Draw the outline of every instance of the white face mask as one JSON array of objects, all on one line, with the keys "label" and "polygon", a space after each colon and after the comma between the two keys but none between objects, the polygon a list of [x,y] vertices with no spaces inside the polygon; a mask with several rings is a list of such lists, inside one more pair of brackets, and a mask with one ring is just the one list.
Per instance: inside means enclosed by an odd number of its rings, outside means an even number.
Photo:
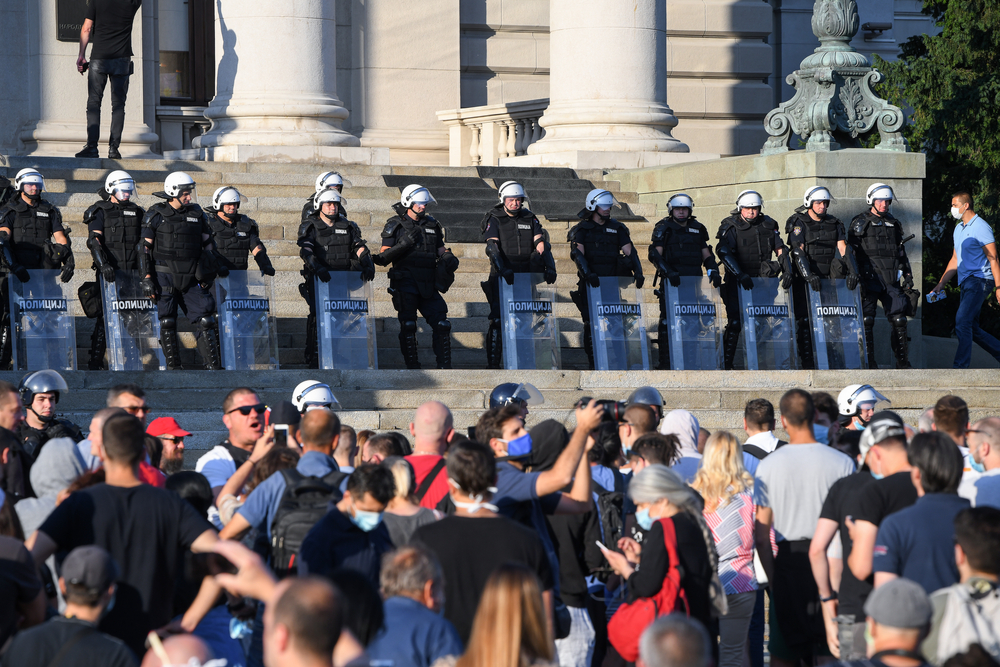
[{"label": "white face mask", "polygon": [[951,207],[950,212],[953,218],[957,220],[961,220],[963,216],[958,207]]}]

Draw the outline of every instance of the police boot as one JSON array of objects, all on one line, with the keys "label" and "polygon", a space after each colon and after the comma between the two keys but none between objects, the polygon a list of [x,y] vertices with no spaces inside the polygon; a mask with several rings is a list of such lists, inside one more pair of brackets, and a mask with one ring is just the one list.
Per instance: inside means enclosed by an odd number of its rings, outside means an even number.
[{"label": "police boot", "polygon": [[160,321],[160,343],[166,362],[167,370],[183,370],[179,349],[175,318],[162,318]]},{"label": "police boot", "polygon": [[815,369],[814,353],[811,335],[811,324],[808,319],[805,318],[796,320],[796,335],[798,350],[802,368],[808,370]]},{"label": "police boot", "polygon": [[874,331],[874,317],[864,317],[863,322],[867,356],[869,369],[877,369],[875,350]]},{"label": "police boot", "polygon": [[211,315],[201,318],[198,322],[202,334],[197,338],[197,348],[202,358],[203,364],[206,370],[222,370],[218,328],[216,328],[216,317]]},{"label": "police boot", "polygon": [[307,316],[306,327],[306,339],[304,353],[304,359],[308,367],[312,369],[317,369],[319,364],[318,355],[317,327],[315,315],[311,314]]},{"label": "police boot", "polygon": [[892,329],[891,345],[896,361],[896,369],[907,369],[912,368],[908,358],[908,342],[907,321],[904,315],[899,314],[893,317],[892,323],[893,331]]},{"label": "police boot", "polygon": [[404,362],[407,369],[421,369],[418,357],[416,336],[417,326],[416,321],[401,321],[401,329],[398,337]]},{"label": "police boot", "polygon": [[591,328],[589,322],[584,322],[583,339],[583,344],[588,360],[588,367],[591,371],[595,369],[594,354]]},{"label": "police boot", "polygon": [[102,370],[104,367],[104,359],[106,351],[106,334],[103,317],[98,317],[95,321],[95,327],[91,337],[91,342],[90,355],[88,365],[88,370]]},{"label": "police boot", "polygon": [[657,337],[659,352],[659,361],[658,370],[671,370],[669,346],[669,321],[662,318],[659,322],[657,330]]},{"label": "police boot", "polygon": [[502,343],[500,324],[498,320],[491,320],[487,331],[485,344],[487,357],[488,369],[499,369],[503,368]]},{"label": "police boot", "polygon": [[734,366],[734,362],[739,340],[740,332],[740,325],[728,324],[724,331],[723,341],[724,365],[724,370],[732,370]]},{"label": "police boot", "polygon": [[445,319],[440,321],[433,329],[432,336],[432,344],[436,359],[438,369],[452,369],[451,344],[450,334],[451,330],[451,324],[449,320]]}]

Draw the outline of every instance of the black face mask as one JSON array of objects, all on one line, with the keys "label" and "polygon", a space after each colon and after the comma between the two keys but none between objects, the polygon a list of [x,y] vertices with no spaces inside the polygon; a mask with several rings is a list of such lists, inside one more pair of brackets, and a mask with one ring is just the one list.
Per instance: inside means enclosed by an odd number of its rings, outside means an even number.
[{"label": "black face mask", "polygon": [[410,210],[413,212],[416,217],[417,220],[422,220],[426,215],[426,211],[418,212],[415,210],[411,208]]},{"label": "black face mask", "polygon": [[610,210],[608,214],[602,214],[598,209],[597,213],[601,220],[605,222],[609,221],[611,219]]},{"label": "black face mask", "polygon": [[31,195],[32,194],[23,193],[26,198],[33,202],[38,202],[41,198],[41,197],[40,193],[35,194]]}]

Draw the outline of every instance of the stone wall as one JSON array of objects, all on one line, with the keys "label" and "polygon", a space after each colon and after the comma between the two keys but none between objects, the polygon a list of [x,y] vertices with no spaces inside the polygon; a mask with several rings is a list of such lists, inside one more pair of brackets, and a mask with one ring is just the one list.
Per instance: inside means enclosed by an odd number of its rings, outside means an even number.
[{"label": "stone wall", "polygon": [[16,152],[18,145],[18,136],[20,129],[30,118],[29,109],[30,91],[28,33],[26,29],[28,22],[27,4],[29,0],[5,0],[0,5],[0,63],[4,63],[0,70],[0,116],[3,120],[0,124],[0,155]]}]

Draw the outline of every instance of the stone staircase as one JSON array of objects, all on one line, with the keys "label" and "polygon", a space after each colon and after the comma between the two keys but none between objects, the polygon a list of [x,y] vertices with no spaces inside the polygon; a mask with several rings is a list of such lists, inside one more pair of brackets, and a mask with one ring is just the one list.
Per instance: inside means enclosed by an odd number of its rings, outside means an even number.
[{"label": "stone staircase", "polygon": [[[373,251],[380,247],[380,232],[402,188],[415,181],[429,188],[439,203],[431,212],[446,229],[446,241],[461,262],[456,281],[445,297],[453,327],[453,367],[468,369],[485,368],[484,335],[487,325],[488,306],[480,285],[490,270],[479,231],[484,212],[496,202],[496,189],[505,180],[517,180],[525,186],[532,210],[538,215],[551,240],[559,274],[555,315],[559,318],[564,369],[585,369],[587,360],[581,348],[582,324],[568,293],[576,284],[576,267],[570,259],[566,233],[574,223],[587,192],[595,186],[613,191],[623,206],[614,215],[628,225],[644,263],[648,286],[654,272],[644,253],[657,215],[654,204],[640,203],[636,194],[621,192],[617,181],[606,181],[599,170],[576,172],[570,169],[474,167],[460,168],[343,165],[340,170],[348,184],[343,191],[349,218],[358,224]],[[235,185],[248,200],[240,209],[259,223],[262,237],[276,269],[274,310],[277,324],[281,368],[304,368],[302,353],[305,343],[306,306],[298,292],[301,264],[295,242],[302,202],[312,193],[315,176],[331,165],[200,162],[17,157],[0,158],[0,171],[12,179],[19,169],[30,166],[39,169],[47,181],[44,197],[59,207],[72,235],[77,268],[71,289],[93,278],[82,215],[97,199],[96,193],[112,169],[125,169],[137,180],[139,205],[147,207],[158,201],[151,193],[162,189],[162,181],[169,172],[183,169],[198,182],[197,199],[203,206],[209,204],[214,190],[223,185]],[[399,326],[386,291],[389,281],[381,268],[374,283],[375,302],[373,308],[378,336],[380,368],[404,368],[396,336]],[[84,318],[78,302],[74,300],[71,307],[77,318],[78,365],[86,364],[93,321]],[[184,317],[179,318],[184,364],[197,368],[201,362],[194,350],[194,337]],[[421,320],[418,338],[424,367],[433,367],[429,328]]]}]

